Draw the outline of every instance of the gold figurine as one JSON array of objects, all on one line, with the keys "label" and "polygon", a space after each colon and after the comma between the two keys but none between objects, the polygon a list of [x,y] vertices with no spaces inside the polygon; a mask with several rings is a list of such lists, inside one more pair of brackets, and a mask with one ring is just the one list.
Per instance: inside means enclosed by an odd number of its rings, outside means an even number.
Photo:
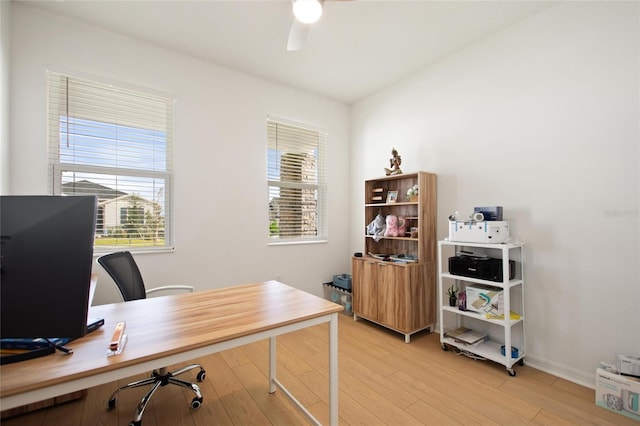
[{"label": "gold figurine", "polygon": [[401,162],[401,158],[396,149],[392,147],[391,155],[392,153],[392,158],[388,161],[390,161],[390,168],[384,168],[386,176],[402,174],[402,170],[400,168]]}]

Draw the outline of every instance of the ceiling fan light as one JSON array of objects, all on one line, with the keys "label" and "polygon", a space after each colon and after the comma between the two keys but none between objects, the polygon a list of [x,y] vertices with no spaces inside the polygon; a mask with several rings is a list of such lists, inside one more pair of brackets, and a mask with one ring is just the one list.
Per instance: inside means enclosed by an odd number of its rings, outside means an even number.
[{"label": "ceiling fan light", "polygon": [[322,14],[323,11],[321,2],[317,0],[294,0],[293,7],[293,13],[297,20],[301,22],[306,24],[310,24],[318,21]]}]

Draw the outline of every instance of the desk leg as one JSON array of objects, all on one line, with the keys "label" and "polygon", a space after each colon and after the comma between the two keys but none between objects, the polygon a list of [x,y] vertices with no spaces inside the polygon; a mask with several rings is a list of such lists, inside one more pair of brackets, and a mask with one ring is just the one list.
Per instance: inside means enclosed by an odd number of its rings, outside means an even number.
[{"label": "desk leg", "polygon": [[330,426],[338,425],[338,313],[332,313],[329,325],[329,404]]},{"label": "desk leg", "polygon": [[[338,317],[338,313],[330,314],[329,325],[329,424],[332,426],[338,426]],[[276,379],[276,337],[269,337],[269,393],[275,393],[278,387],[314,425],[318,425],[322,424]]]},{"label": "desk leg", "polygon": [[269,340],[269,393],[276,393],[276,337],[270,337]]}]

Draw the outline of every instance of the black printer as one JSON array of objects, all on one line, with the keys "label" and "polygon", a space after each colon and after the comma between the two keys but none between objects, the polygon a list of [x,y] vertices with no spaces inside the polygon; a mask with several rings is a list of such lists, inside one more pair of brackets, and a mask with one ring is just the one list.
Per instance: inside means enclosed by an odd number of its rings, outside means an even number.
[{"label": "black printer", "polygon": [[[450,257],[448,261],[450,274],[498,282],[503,282],[503,266],[502,259],[484,257],[466,256],[458,256]],[[509,260],[509,279],[515,278],[515,261]]]}]

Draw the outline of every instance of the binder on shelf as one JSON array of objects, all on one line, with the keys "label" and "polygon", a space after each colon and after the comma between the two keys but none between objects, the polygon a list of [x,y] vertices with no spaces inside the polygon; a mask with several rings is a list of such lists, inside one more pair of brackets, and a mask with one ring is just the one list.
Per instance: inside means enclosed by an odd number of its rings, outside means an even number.
[{"label": "binder on shelf", "polygon": [[464,327],[459,327],[459,328],[452,330],[445,333],[445,337],[449,337],[460,343],[469,345],[473,345],[484,341],[488,338],[487,334],[483,333]]}]

